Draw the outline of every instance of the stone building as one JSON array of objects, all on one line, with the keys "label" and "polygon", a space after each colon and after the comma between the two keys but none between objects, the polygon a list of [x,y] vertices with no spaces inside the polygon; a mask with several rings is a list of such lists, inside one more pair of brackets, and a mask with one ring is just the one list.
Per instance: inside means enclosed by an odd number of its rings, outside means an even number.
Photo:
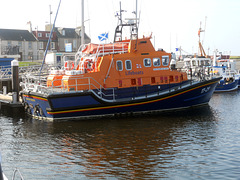
[{"label": "stone building", "polygon": [[[42,60],[46,49],[51,30],[50,24],[45,27],[45,31],[38,31],[40,30],[32,31],[31,22],[28,22],[28,30],[6,29],[0,29],[0,57],[10,55],[16,55],[20,56],[17,60],[23,61],[27,61]],[[48,49],[51,52],[70,52],[75,53],[81,45],[81,28],[65,28],[55,27],[52,35],[51,42]],[[85,37],[85,43],[90,43],[91,39],[85,34],[84,39]]]}]

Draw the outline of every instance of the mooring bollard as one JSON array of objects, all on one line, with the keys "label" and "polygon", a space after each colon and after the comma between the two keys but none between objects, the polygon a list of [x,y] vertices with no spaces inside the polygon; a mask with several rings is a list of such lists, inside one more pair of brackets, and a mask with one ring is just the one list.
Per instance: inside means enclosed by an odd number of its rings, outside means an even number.
[{"label": "mooring bollard", "polygon": [[18,67],[19,69],[19,64],[18,60],[14,60],[12,61],[11,61],[12,77],[12,92],[13,90],[12,102],[15,103],[19,102],[19,71]]}]

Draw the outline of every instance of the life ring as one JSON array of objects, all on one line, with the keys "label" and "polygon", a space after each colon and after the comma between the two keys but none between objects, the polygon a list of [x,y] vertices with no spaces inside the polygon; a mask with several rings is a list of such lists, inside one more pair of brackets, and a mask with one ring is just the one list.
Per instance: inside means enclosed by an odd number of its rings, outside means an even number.
[{"label": "life ring", "polygon": [[80,70],[80,65],[78,63],[76,70]]},{"label": "life ring", "polygon": [[73,70],[74,68],[74,62],[70,61],[66,61],[64,65],[65,70]]},{"label": "life ring", "polygon": [[95,70],[95,62],[93,62],[91,67],[92,71]]},{"label": "life ring", "polygon": [[87,72],[93,71],[95,68],[95,62],[89,59],[86,59],[84,62],[84,67]]},{"label": "life ring", "polygon": [[74,68],[74,64],[75,63],[71,62],[71,70],[75,69]]},{"label": "life ring", "polygon": [[64,67],[67,71],[68,69],[68,62],[65,62]]}]

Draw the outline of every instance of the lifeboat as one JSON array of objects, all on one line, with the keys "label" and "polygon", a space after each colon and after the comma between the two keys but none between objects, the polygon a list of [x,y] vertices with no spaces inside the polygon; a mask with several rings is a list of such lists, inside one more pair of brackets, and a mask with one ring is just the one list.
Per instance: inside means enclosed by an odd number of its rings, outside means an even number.
[{"label": "lifeboat", "polygon": [[[39,118],[53,120],[79,119],[89,117],[129,113],[127,112],[138,113],[172,110],[187,108],[208,103],[214,91],[216,86],[221,78],[211,76],[202,78],[193,79],[187,75],[187,73],[178,69],[171,65],[172,55],[164,50],[155,50],[151,42],[151,37],[146,37],[138,38],[137,32],[137,19],[135,23],[125,24],[120,23],[116,29],[113,43],[103,44],[88,44],[81,47],[77,53],[74,66],[67,64],[64,74],[49,74],[47,78],[47,86],[42,84],[36,91],[29,90],[26,85],[21,93],[23,101],[30,109],[31,114],[34,114],[34,106],[42,111],[36,116]],[[123,27],[130,27],[131,31],[129,40],[121,40]]]}]

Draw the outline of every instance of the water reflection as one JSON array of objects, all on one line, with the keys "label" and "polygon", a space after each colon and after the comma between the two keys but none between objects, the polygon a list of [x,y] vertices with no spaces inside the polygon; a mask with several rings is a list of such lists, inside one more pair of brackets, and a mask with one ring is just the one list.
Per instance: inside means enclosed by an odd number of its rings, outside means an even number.
[{"label": "water reflection", "polygon": [[[187,157],[194,160],[196,156],[201,156],[198,150],[210,149],[215,140],[216,125],[218,121],[215,110],[208,106],[207,106],[176,112],[130,117],[99,119],[80,121],[52,122],[48,122],[31,119],[26,117],[22,120],[16,118],[12,120],[14,128],[12,134],[14,139],[12,145],[11,150],[21,156],[19,161],[25,162],[24,166],[30,169],[34,167],[39,169],[35,172],[44,178],[49,177],[68,177],[71,175],[72,179],[79,178],[107,178],[128,179],[147,178],[151,179],[172,177],[176,168],[184,169],[186,165],[181,161]],[[47,170],[46,174],[39,173]],[[27,175],[31,177],[33,173]],[[12,163],[15,160],[11,159]]]}]

